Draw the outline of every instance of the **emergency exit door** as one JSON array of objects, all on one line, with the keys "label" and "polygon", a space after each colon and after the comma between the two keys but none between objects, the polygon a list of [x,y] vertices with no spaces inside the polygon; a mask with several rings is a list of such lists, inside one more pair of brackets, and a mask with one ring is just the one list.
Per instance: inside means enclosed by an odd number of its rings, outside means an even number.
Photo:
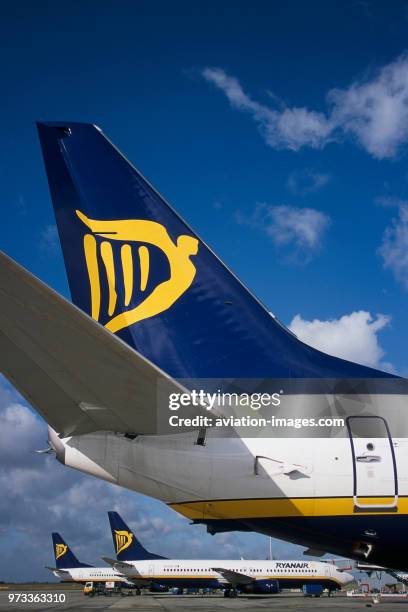
[{"label": "emergency exit door", "polygon": [[353,495],[355,511],[369,511],[377,508],[392,511],[397,509],[398,497],[398,483],[396,462],[393,442],[387,422],[383,417],[371,416],[353,416],[347,418],[347,426],[350,439],[353,468]]}]

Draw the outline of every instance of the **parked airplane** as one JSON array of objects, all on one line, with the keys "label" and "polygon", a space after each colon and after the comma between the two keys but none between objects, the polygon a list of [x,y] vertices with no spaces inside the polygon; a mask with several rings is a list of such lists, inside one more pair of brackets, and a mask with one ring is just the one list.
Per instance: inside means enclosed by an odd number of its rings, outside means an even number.
[{"label": "parked airplane", "polygon": [[[404,534],[408,524],[408,461],[407,381],[393,375],[330,356],[301,343],[253,296],[95,126],[76,123],[40,123],[39,132],[74,306],[3,254],[0,259],[0,369],[50,424],[49,442],[62,463],[98,477],[157,498],[196,523],[205,523],[211,533],[232,530],[257,531],[338,555],[408,571]],[[267,424],[256,431],[214,427],[196,420],[168,432],[161,429],[171,400],[185,398],[182,393],[198,390],[209,393],[219,390],[241,396],[266,393],[279,402],[269,408]],[[207,403],[193,409],[199,417],[209,416]],[[171,415],[191,414],[180,400],[180,409]]]},{"label": "parked airplane", "polygon": [[153,554],[145,549],[117,512],[108,512],[116,556],[116,560],[104,558],[115,569],[131,579],[148,579],[156,583],[171,587],[186,588],[224,588],[225,597],[235,596],[237,592],[254,593],[275,593],[284,588],[301,588],[305,585],[318,584],[332,592],[355,580],[353,575],[342,571],[334,565],[327,562],[286,560],[275,561],[267,560],[220,560],[170,559]]},{"label": "parked airplane", "polygon": [[80,562],[62,538],[59,533],[53,533],[52,536],[54,553],[56,568],[46,567],[57,577],[66,582],[84,583],[88,582],[99,583],[114,582],[120,585],[128,588],[137,586],[136,583],[112,567],[96,567]]}]

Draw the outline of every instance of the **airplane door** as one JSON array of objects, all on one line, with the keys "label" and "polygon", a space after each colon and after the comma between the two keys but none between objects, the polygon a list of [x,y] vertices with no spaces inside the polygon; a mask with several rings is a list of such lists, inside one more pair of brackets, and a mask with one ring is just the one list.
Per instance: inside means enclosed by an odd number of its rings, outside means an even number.
[{"label": "airplane door", "polygon": [[396,463],[393,443],[388,425],[384,418],[368,415],[366,416],[353,416],[347,418],[347,426],[350,439],[353,465],[353,495],[355,511],[369,511],[377,508],[386,509],[392,511],[397,509],[398,497],[398,483]]},{"label": "airplane door", "polygon": [[148,568],[148,573],[149,577],[153,577],[154,575],[154,565],[149,565]]}]

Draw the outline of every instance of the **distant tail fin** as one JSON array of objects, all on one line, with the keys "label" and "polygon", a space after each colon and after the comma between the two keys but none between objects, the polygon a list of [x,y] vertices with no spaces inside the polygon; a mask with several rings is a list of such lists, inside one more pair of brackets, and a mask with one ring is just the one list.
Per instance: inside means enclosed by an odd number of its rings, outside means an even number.
[{"label": "distant tail fin", "polygon": [[129,561],[155,559],[166,559],[164,557],[151,553],[145,549],[117,512],[112,511],[108,513],[116,555],[117,559],[121,561]]},{"label": "distant tail fin", "polygon": [[[171,376],[178,379],[209,378],[225,379],[232,378],[258,379],[263,378],[361,378],[386,377],[390,375],[326,355],[305,345],[287,331],[237,279],[131,164],[126,160],[96,126],[77,123],[39,123],[38,128],[73,301],[77,305]],[[267,275],[269,261],[260,261]],[[191,206],[194,206],[194,189],[192,185]],[[242,243],[243,256],[250,255]],[[228,227],[224,235],[228,241]]]},{"label": "distant tail fin", "polygon": [[80,562],[62,538],[59,533],[52,533],[53,546],[56,565],[57,569],[77,568],[84,567],[91,567],[91,566]]}]

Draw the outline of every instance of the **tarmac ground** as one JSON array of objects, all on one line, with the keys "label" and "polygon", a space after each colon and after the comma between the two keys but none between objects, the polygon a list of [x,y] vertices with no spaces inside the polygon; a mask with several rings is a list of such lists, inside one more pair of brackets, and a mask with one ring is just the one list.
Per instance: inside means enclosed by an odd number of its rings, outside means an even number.
[{"label": "tarmac ground", "polygon": [[[145,593],[140,596],[133,596],[127,597],[115,596],[107,597],[103,596],[91,597],[84,596],[82,591],[50,589],[48,592],[54,595],[65,595],[65,601],[60,601],[49,603],[33,603],[9,602],[10,591],[0,591],[0,611],[16,612],[31,610],[37,612],[45,610],[78,611],[87,610],[110,611],[131,610],[136,612],[218,612],[249,610],[256,612],[264,610],[270,610],[278,612],[283,610],[294,611],[351,612],[365,610],[369,607],[373,607],[377,612],[394,612],[398,610],[408,610],[408,600],[395,597],[383,599],[379,604],[373,604],[372,598],[355,598],[347,597],[343,594],[337,594],[332,597],[323,596],[319,598],[311,597],[305,597],[300,593],[285,593],[277,595],[241,595],[234,599],[224,598],[222,594],[202,595],[181,595]],[[45,588],[43,591],[31,591],[35,593],[48,593]]]}]

